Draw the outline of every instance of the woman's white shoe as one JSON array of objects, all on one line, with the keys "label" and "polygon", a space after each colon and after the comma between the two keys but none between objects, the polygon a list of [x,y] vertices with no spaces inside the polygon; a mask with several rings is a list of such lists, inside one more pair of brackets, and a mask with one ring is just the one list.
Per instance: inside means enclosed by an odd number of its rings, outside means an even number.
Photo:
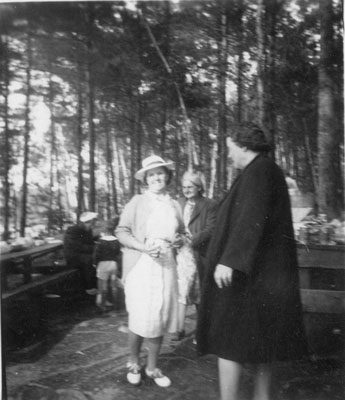
[{"label": "woman's white shoe", "polygon": [[139,385],[141,381],[141,369],[139,365],[135,363],[128,362],[127,365],[128,372],[127,373],[127,380],[130,384],[135,385]]},{"label": "woman's white shoe", "polygon": [[146,376],[153,380],[158,386],[163,387],[168,387],[171,385],[171,381],[167,376],[163,375],[162,371],[160,369],[156,368],[156,369],[152,371],[147,371],[149,370],[145,369]]}]

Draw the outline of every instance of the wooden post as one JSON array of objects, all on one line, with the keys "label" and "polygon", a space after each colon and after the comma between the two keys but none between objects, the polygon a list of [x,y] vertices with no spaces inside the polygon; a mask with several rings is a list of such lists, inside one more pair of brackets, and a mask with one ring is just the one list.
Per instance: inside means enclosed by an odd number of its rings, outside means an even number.
[{"label": "wooden post", "polygon": [[23,264],[24,272],[23,274],[24,278],[24,284],[31,282],[32,278],[31,276],[32,262],[31,257],[25,257],[24,260]]}]

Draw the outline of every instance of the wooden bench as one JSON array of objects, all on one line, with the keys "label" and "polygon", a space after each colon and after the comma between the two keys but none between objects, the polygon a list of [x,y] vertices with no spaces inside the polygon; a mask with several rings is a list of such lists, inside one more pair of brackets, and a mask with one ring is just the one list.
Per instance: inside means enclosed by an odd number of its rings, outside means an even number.
[{"label": "wooden bench", "polygon": [[12,273],[20,273],[23,275],[23,279],[22,283],[25,284],[30,283],[32,280],[33,267],[34,261],[40,258],[44,257],[48,255],[55,255],[63,250],[63,242],[47,244],[24,250],[16,252],[12,252],[5,254],[1,255],[0,262],[1,284],[2,291],[8,290],[8,275]]},{"label": "wooden bench", "polygon": [[2,293],[2,301],[4,302],[15,299],[24,293],[28,294],[36,292],[46,292],[58,284],[62,283],[67,280],[71,282],[77,280],[79,275],[78,270],[74,269],[71,269],[52,274],[49,276],[45,276],[37,281],[22,285],[12,290]]},{"label": "wooden bench", "polygon": [[[67,268],[66,264],[62,258],[63,244],[60,242],[39,246],[21,251],[8,253],[1,256],[0,262],[1,270],[1,294],[2,301],[7,303],[10,300],[16,299],[24,293],[28,295],[33,294],[44,294],[59,286],[61,287],[67,283],[70,286],[74,286],[76,292],[80,286],[79,270],[75,269]],[[9,287],[8,281],[10,276],[14,276],[19,274],[23,276],[22,280],[17,287]]]}]

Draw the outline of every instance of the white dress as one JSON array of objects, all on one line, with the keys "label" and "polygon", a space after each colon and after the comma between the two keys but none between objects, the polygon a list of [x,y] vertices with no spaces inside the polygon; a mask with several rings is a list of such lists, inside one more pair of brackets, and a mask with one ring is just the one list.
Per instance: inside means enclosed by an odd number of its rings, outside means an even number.
[{"label": "white dress", "polygon": [[126,306],[129,317],[128,324],[131,331],[143,337],[152,338],[161,336],[166,332],[171,333],[176,332],[178,328],[178,291],[175,252],[171,245],[179,226],[178,214],[169,195],[157,196],[150,194],[152,198],[152,210],[146,221],[146,240],[155,243],[161,244],[160,257],[153,258],[143,252],[136,264],[127,276],[125,283],[125,292]]}]

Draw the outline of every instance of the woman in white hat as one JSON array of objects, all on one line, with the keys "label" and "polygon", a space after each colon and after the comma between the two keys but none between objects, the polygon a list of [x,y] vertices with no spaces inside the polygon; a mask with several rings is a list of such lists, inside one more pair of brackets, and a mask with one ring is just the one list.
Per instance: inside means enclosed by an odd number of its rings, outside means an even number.
[{"label": "woman in white hat", "polygon": [[140,352],[143,340],[147,338],[148,346],[148,354],[145,372],[159,387],[169,387],[172,381],[157,368],[157,361],[163,338],[164,333],[176,333],[178,323],[178,295],[175,250],[182,243],[178,235],[184,231],[183,221],[180,208],[177,202],[171,198],[167,192],[167,186],[171,180],[174,163],[164,161],[161,157],[154,155],[143,160],[142,168],[135,174],[135,178],[148,186],[144,194],[134,196],[125,207],[116,232],[117,237],[123,246],[123,281],[125,286],[126,306],[129,318],[128,322],[130,355],[128,365],[127,379],[130,384],[138,385],[141,381]]}]

